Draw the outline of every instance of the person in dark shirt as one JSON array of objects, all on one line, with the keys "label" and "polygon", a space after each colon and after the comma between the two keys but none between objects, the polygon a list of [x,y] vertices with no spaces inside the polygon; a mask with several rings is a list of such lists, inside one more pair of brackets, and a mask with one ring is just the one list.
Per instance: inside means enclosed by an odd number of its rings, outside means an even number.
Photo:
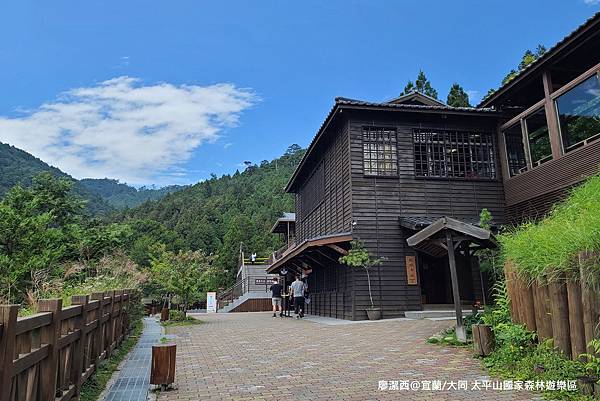
[{"label": "person in dark shirt", "polygon": [[272,296],[273,316],[275,319],[278,308],[279,310],[280,317],[283,317],[282,302],[282,293],[283,287],[279,283],[277,278],[272,278],[272,284],[269,290],[272,292]]}]

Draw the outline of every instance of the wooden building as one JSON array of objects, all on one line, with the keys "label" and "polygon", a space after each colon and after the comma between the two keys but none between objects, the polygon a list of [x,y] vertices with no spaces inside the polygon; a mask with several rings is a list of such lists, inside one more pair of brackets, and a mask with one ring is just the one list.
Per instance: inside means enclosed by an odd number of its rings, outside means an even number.
[{"label": "wooden building", "polygon": [[550,49],[540,58],[482,102],[478,107],[492,107],[502,112],[502,119],[498,132],[504,181],[507,220],[512,223],[519,223],[529,219],[537,219],[544,216],[555,202],[563,198],[571,187],[590,175],[597,173],[600,159],[600,13],[598,13]]},{"label": "wooden building", "polygon": [[[312,301],[308,313],[354,320],[366,319],[365,309],[370,305],[365,273],[339,264],[339,257],[347,252],[351,239],[362,240],[373,256],[385,259],[372,273],[373,294],[385,317],[398,317],[410,310],[420,310],[428,305],[452,304],[452,294],[448,258],[408,246],[407,239],[443,216],[469,224],[477,224],[482,209],[488,209],[498,225],[540,215],[571,186],[597,171],[600,160],[600,85],[598,78],[600,55],[600,17],[596,15],[475,108],[454,108],[419,93],[412,93],[381,103],[338,98],[285,189],[296,195],[295,242],[275,256],[269,272],[301,272],[307,276]],[[457,255],[460,300],[466,304],[482,299],[486,290],[476,261],[467,250]]]}]

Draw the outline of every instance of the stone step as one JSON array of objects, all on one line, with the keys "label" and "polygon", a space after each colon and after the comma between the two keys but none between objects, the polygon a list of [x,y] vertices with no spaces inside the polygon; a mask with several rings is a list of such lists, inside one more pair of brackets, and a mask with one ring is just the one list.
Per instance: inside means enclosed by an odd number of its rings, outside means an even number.
[{"label": "stone step", "polygon": [[[405,311],[405,317],[411,319],[430,319],[451,318],[455,318],[456,314],[454,310],[422,310],[418,311]],[[472,309],[462,309],[463,317],[473,314],[472,313]]]}]

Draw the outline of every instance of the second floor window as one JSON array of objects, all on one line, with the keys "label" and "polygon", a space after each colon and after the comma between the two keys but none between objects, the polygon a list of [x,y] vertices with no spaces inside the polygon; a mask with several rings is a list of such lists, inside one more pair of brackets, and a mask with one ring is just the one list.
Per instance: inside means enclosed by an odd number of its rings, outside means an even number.
[{"label": "second floor window", "polygon": [[363,170],[365,175],[370,176],[389,176],[393,177],[398,175],[397,146],[396,129],[376,127],[363,127],[363,132],[362,136],[363,142]]},{"label": "second floor window", "polygon": [[476,132],[467,132],[432,129],[420,129],[413,132],[415,167],[415,176],[422,177],[457,178],[474,179],[496,179],[495,152],[492,135],[488,133]]}]

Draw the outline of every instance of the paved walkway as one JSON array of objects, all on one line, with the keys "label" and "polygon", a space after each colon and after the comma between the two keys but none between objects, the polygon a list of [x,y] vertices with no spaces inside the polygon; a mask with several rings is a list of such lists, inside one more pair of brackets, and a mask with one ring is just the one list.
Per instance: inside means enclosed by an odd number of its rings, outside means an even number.
[{"label": "paved walkway", "polygon": [[295,401],[438,400],[536,400],[540,398],[524,391],[460,390],[438,391],[380,390],[378,385],[401,385],[403,381],[451,381],[468,380],[470,390],[475,380],[488,380],[478,360],[471,357],[469,349],[450,348],[427,344],[424,339],[450,325],[448,321],[400,320],[359,324],[325,324],[304,320],[273,318],[267,313],[197,314],[205,323],[200,325],[172,328],[169,332],[177,335],[176,390],[160,393],[158,401],[228,400],[239,401],[278,400]]},{"label": "paved walkway", "polygon": [[144,318],[144,328],[143,333],[135,347],[129,354],[122,366],[115,381],[111,385],[104,398],[104,401],[146,401],[148,396],[151,361],[151,347],[158,342],[161,336],[161,327],[159,322],[153,318]]}]

